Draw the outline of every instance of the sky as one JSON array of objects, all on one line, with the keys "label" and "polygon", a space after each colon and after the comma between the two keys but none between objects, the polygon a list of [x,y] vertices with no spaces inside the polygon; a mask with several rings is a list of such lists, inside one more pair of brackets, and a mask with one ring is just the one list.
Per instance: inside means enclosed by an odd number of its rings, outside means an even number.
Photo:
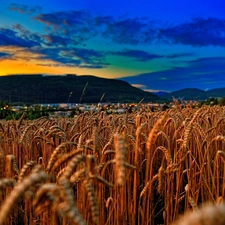
[{"label": "sky", "polygon": [[99,77],[125,80],[132,85],[150,92],[161,91],[174,91],[186,88],[198,88],[204,90],[209,90],[215,88],[225,87],[225,0],[115,0],[111,1],[101,0],[41,0],[37,1],[23,0],[0,0],[0,76],[16,74],[39,74],[60,75],[64,74],[93,75]]}]

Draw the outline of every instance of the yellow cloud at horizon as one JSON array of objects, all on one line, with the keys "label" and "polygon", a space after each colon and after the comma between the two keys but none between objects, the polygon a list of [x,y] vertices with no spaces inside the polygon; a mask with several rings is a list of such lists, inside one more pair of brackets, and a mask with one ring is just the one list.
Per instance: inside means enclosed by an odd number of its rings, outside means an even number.
[{"label": "yellow cloud at horizon", "polygon": [[147,92],[169,92],[167,90],[163,90],[153,89],[148,89],[147,90],[146,85],[140,84],[131,84],[132,86],[143,90]]},{"label": "yellow cloud at horizon", "polygon": [[170,93],[170,91],[166,90],[150,89],[144,89],[144,91],[149,92],[165,92]]},{"label": "yellow cloud at horizon", "polygon": [[[91,75],[104,78],[110,78],[114,79],[129,76],[133,76],[140,73],[140,71],[136,69],[128,67],[121,67],[121,65],[109,65],[104,68],[93,68],[83,67],[68,65],[46,58],[44,54],[37,51],[37,52],[28,48],[19,47],[15,46],[0,46],[0,52],[4,53],[6,54],[5,58],[0,58],[0,76],[18,74],[38,74],[61,75],[66,74],[87,75]],[[150,72],[144,70],[142,72]]]},{"label": "yellow cloud at horizon", "polygon": [[142,89],[146,88],[146,85],[140,84],[131,84],[132,86],[137,88]]},{"label": "yellow cloud at horizon", "polygon": [[[4,76],[16,74],[22,74],[26,75],[31,74],[39,74],[60,75],[68,74],[85,75],[91,75],[99,77],[116,79],[125,76],[135,75],[126,70],[118,70],[115,68],[104,68],[98,69],[90,68],[83,68],[67,66],[62,65],[62,66],[59,65],[55,67],[53,66],[47,66],[41,65],[47,62],[41,62],[41,60],[35,61],[37,60],[10,60],[6,59],[1,61],[0,62],[0,76]],[[49,61],[46,63],[54,65],[56,62],[53,61]]]},{"label": "yellow cloud at horizon", "polygon": [[25,61],[7,60],[5,60],[0,62],[0,68],[1,68],[0,72],[0,76],[3,76],[13,74],[33,74],[48,73],[52,74],[57,72],[58,71],[53,68],[45,68],[42,66],[38,66],[32,63]]}]

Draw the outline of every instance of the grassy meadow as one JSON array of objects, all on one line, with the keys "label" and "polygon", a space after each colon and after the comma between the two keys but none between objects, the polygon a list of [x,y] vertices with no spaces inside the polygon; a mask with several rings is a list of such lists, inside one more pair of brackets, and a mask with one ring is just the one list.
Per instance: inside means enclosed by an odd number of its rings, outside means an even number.
[{"label": "grassy meadow", "polygon": [[187,107],[181,109],[178,104],[176,108],[155,112],[142,111],[124,114],[91,113],[85,112],[74,118],[52,118],[44,117],[34,120],[26,120],[22,117],[18,120],[0,121],[0,224],[15,225],[23,224],[28,225],[69,225],[74,224],[81,225],[88,224],[111,225],[146,225],[171,224],[179,218],[185,212],[194,211],[204,203],[219,204],[225,197],[225,108],[220,106],[196,108]]}]

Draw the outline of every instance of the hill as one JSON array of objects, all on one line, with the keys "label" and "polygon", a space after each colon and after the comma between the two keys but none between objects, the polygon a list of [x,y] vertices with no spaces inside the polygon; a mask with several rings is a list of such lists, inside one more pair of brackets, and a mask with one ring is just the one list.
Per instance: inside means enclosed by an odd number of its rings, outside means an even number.
[{"label": "hill", "polygon": [[173,98],[173,97],[178,99],[189,100],[195,100],[199,101],[207,99],[212,97],[215,98],[220,98],[225,97],[225,88],[221,88],[213,89],[206,91],[195,88],[185,88],[187,89],[183,89],[169,93],[159,96],[170,100]]},{"label": "hill", "polygon": [[195,88],[186,88],[184,89],[183,89],[169,93],[163,95],[160,97],[168,98],[166,99],[178,98],[185,100],[201,100],[207,98],[206,95],[207,95],[205,91]]},{"label": "hill", "polygon": [[115,102],[113,103],[122,102],[139,102],[143,97],[145,102],[157,102],[160,98],[153,94],[134,87],[122,80],[100,78],[88,75],[79,76],[73,75],[56,76],[32,75],[11,75],[9,76],[0,76],[0,101],[7,101],[11,103],[60,103],[64,103],[68,102],[73,103],[98,103],[104,95],[102,102]]},{"label": "hill", "polygon": [[216,97],[214,98],[220,97],[218,98],[222,97],[225,97],[225,88],[216,88],[218,89],[214,89],[207,91],[209,97]]}]

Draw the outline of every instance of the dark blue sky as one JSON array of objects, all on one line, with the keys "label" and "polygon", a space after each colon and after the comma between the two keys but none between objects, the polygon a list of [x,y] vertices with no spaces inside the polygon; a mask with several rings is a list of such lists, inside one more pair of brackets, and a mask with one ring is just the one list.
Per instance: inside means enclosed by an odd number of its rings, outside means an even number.
[{"label": "dark blue sky", "polygon": [[151,91],[160,90],[173,91],[188,87],[195,87],[204,90],[225,86],[225,2],[221,0],[197,0],[159,0],[155,1],[145,0],[116,0],[112,1],[92,0],[78,0],[74,1],[68,0],[41,0],[37,1],[23,0],[2,0],[0,6],[0,75],[17,74],[33,74],[37,73],[50,74],[58,74],[73,73],[79,75],[89,74],[101,77],[118,78],[128,81],[132,85]]}]

